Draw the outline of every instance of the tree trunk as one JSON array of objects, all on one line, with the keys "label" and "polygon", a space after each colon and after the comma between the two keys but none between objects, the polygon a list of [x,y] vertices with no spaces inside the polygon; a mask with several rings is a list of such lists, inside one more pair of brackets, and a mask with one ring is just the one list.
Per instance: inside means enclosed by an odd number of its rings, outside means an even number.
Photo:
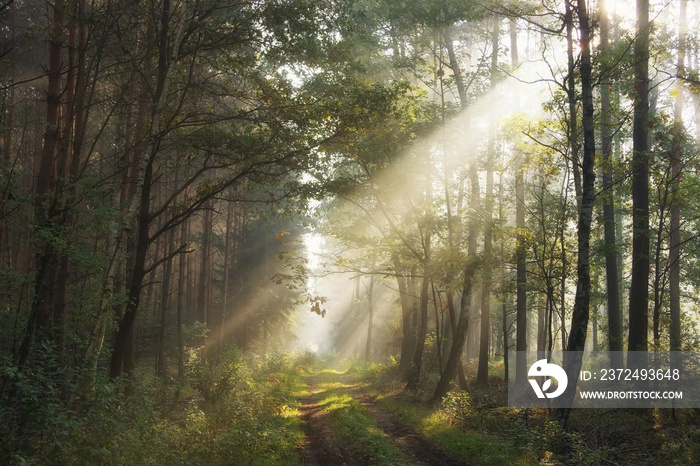
[{"label": "tree trunk", "polygon": [[[570,381],[576,381],[582,364],[581,354],[585,346],[589,318],[591,291],[590,266],[590,237],[595,197],[595,145],[592,70],[590,44],[591,32],[585,0],[577,0],[577,11],[579,19],[581,55],[580,59],[581,93],[582,98],[584,143],[583,148],[581,207],[578,214],[577,285],[569,337],[564,358],[564,366]],[[572,402],[576,389],[576,382],[569,383],[563,396],[565,400]],[[566,424],[570,409],[557,409],[555,415],[563,425]]]},{"label": "tree trunk", "polygon": [[125,216],[127,221],[136,216],[136,241],[133,259],[128,271],[127,303],[123,316],[120,320],[118,330],[115,338],[110,366],[110,377],[115,378],[124,373],[130,374],[135,367],[133,348],[136,316],[141,297],[141,290],[146,273],[146,260],[151,240],[149,233],[151,221],[155,220],[151,216],[151,193],[154,183],[154,164],[161,148],[161,144],[164,133],[161,127],[164,106],[168,93],[172,63],[177,59],[177,46],[170,50],[170,45],[179,43],[183,28],[181,23],[176,32],[171,31],[172,12],[170,0],[163,0],[160,15],[160,27],[157,45],[158,65],[154,92],[152,93],[148,131],[146,136],[148,157],[144,167],[136,167],[134,189],[136,194],[129,205]]},{"label": "tree trunk", "polygon": [[460,312],[446,364],[432,397],[432,403],[439,402],[448,391],[461,363],[462,355],[468,332],[471,315],[473,284],[473,280],[477,270],[477,266],[475,262],[477,251],[478,227],[478,215],[480,200],[479,180],[476,162],[472,162],[470,166],[470,175],[471,189],[469,230],[467,240],[467,259],[463,274],[463,282],[460,303]]},{"label": "tree trunk", "polygon": [[[516,245],[515,249],[516,273],[516,381],[524,383],[527,373],[527,363],[524,352],[527,351],[527,248],[524,231],[525,227],[525,206],[524,159],[522,154],[518,154],[515,165],[516,225]],[[517,47],[517,33],[515,20],[510,20],[511,62],[514,69],[519,63]],[[507,332],[507,323],[504,322],[504,332]]]},{"label": "tree trunk", "polygon": [[[613,124],[611,112],[611,84],[612,76],[604,76],[600,86],[601,112],[601,148],[603,171],[602,180],[605,253],[606,275],[606,284],[608,327],[608,339],[609,349],[614,355],[614,361],[611,360],[612,367],[622,367],[623,338],[622,333],[622,313],[620,305],[617,241],[614,196],[613,159]],[[609,53],[609,23],[608,14],[605,8],[601,8],[600,19],[600,46],[603,54]]]},{"label": "tree trunk", "polygon": [[[453,75],[458,92],[460,106],[464,111],[468,106],[468,101],[467,90],[461,70],[454,48],[454,40],[452,34],[452,30],[449,26],[446,32],[445,43]],[[452,339],[457,331],[457,319],[455,309],[454,296],[452,292],[448,292],[447,298],[450,321],[450,328]],[[460,389],[467,390],[467,381],[463,365],[462,365],[461,356],[457,366],[457,375]],[[450,248],[461,241],[461,223],[458,222],[456,229],[450,228],[449,233]],[[462,211],[463,183],[462,183],[458,197],[457,206],[457,212]],[[452,228],[453,222],[451,211],[448,211],[448,225]],[[448,178],[446,173],[446,183],[445,187],[446,199],[449,199],[447,182]],[[451,344],[452,340],[445,339],[446,344]],[[447,362],[446,358],[443,363],[443,370]],[[450,163],[446,158],[446,166]]]},{"label": "tree trunk", "polygon": [[633,125],[632,195],[633,214],[632,269],[629,303],[629,332],[628,351],[646,351],[648,347],[648,283],[650,267],[649,210],[649,140],[648,136],[649,112],[649,76],[648,72],[649,50],[649,0],[637,0],[637,33],[634,45],[634,87],[635,91]]},{"label": "tree trunk", "polygon": [[[186,303],[186,284],[187,254],[180,251],[178,261],[178,285],[177,308],[177,314],[176,318],[177,322],[178,368],[178,377],[181,382],[184,378],[184,353],[183,330],[183,314]],[[188,222],[184,221],[181,225],[180,236],[180,247],[184,247],[187,245],[188,229]]]},{"label": "tree trunk", "polygon": [[160,318],[157,340],[156,363],[155,368],[158,375],[162,376],[166,375],[167,371],[165,356],[165,346],[166,334],[170,304],[170,292],[173,256],[175,249],[175,228],[168,233],[167,246],[165,249],[165,257],[167,258],[163,266],[161,285]]},{"label": "tree trunk", "polygon": [[576,76],[574,50],[574,25],[572,3],[573,0],[565,0],[565,15],[567,46],[567,51],[568,73],[566,86],[569,111],[569,125],[568,134],[570,149],[570,157],[574,178],[574,186],[576,195],[577,209],[581,211],[582,187],[581,170],[579,156],[580,147],[578,135],[578,119],[576,89]]},{"label": "tree trunk", "polygon": [[365,348],[365,361],[369,361],[371,357],[371,346],[373,329],[374,309],[373,296],[374,280],[374,276],[370,274],[370,281],[368,293],[368,321],[367,336]]},{"label": "tree trunk", "polygon": [[135,328],[135,320],[141,296],[143,281],[146,275],[146,259],[150,243],[149,231],[150,221],[150,196],[152,184],[154,154],[151,154],[150,158],[146,165],[143,176],[143,185],[140,196],[139,211],[136,233],[136,245],[133,264],[130,276],[126,305],[124,315],[120,321],[114,344],[110,367],[110,377],[115,378],[125,373],[130,374],[135,366],[133,348]]},{"label": "tree trunk", "polygon": [[[43,230],[50,231],[53,220],[56,197],[51,195],[56,183],[56,165],[55,160],[57,143],[60,135],[59,122],[59,109],[61,98],[61,66],[64,28],[63,21],[64,0],[54,0],[51,39],[49,43],[49,62],[47,70],[48,81],[46,95],[47,109],[43,144],[39,159],[39,166],[36,182],[35,219],[36,229],[40,234]],[[36,337],[43,338],[48,336],[51,318],[49,301],[53,284],[49,282],[55,265],[55,251],[50,241],[44,240],[38,247],[35,260],[34,293],[25,335],[18,352],[17,359],[18,366],[22,367],[26,364]]]},{"label": "tree trunk", "polygon": [[460,303],[460,312],[454,337],[447,359],[444,370],[439,380],[431,400],[432,403],[437,403],[446,395],[461,363],[463,349],[469,325],[470,313],[473,285],[473,277],[476,271],[474,268],[474,256],[468,255],[467,262],[464,272],[464,279],[462,293]]},{"label": "tree trunk", "polygon": [[412,362],[407,382],[407,387],[415,390],[418,386],[422,369],[422,363],[425,344],[425,340],[427,335],[429,294],[429,285],[430,281],[428,268],[426,264],[423,269],[423,275],[421,283],[421,287],[419,309],[420,310],[416,343],[414,350]]},{"label": "tree trunk", "polygon": [[403,274],[403,268],[396,256],[394,256],[393,261],[399,294],[399,298],[401,310],[402,332],[399,366],[399,372],[403,380],[407,374],[410,363],[410,355],[412,354],[411,339],[411,327],[410,320],[411,308],[408,294],[406,277]]},{"label": "tree trunk", "polygon": [[228,313],[229,299],[229,287],[231,260],[231,249],[233,221],[233,203],[229,201],[226,208],[225,233],[224,246],[223,269],[222,298],[218,344],[219,352],[222,353],[224,349],[224,342],[226,335],[226,318]]},{"label": "tree trunk", "polygon": [[199,321],[205,324],[210,324],[209,319],[209,303],[208,296],[209,292],[210,270],[211,243],[212,227],[213,206],[208,202],[204,208],[204,212],[202,224],[202,231],[201,260],[199,274],[199,280],[197,306],[197,310],[199,314]]},{"label": "tree trunk", "polygon": [[681,326],[680,319],[681,315],[680,296],[681,216],[681,197],[679,193],[681,188],[682,172],[682,148],[684,140],[684,127],[682,118],[684,102],[683,87],[681,79],[685,76],[685,67],[687,24],[687,0],[680,0],[679,15],[679,40],[678,45],[676,98],[674,112],[673,143],[670,162],[672,179],[671,184],[671,207],[669,257],[669,285],[670,341],[670,351],[681,351]]},{"label": "tree trunk", "polygon": [[[490,322],[491,298],[491,285],[493,269],[493,229],[494,167],[496,155],[495,142],[495,123],[492,119],[489,126],[488,157],[486,169],[486,188],[484,208],[485,223],[484,230],[484,262],[482,272],[483,281],[481,295],[481,310],[479,358],[477,374],[477,383],[481,385],[488,384],[488,365],[491,327]],[[501,19],[500,15],[494,15],[491,41],[492,45],[491,66],[491,89],[494,90],[498,77],[498,53]]]}]

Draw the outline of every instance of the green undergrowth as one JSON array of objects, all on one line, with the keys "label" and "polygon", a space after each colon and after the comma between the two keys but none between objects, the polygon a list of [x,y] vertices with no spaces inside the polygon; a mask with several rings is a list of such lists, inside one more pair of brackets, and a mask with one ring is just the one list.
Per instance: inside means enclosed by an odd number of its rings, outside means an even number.
[{"label": "green undergrowth", "polygon": [[441,406],[432,406],[422,400],[424,386],[416,393],[409,393],[404,390],[403,384],[394,378],[391,365],[371,363],[354,365],[348,373],[353,375],[356,379],[370,382],[367,391],[375,397],[379,406],[394,414],[399,420],[433,441],[451,455],[475,465],[501,465],[505,466],[539,464],[534,456],[522,448],[522,437],[509,426],[501,425],[501,432],[497,435],[477,423],[473,424],[458,420],[455,416],[458,411],[463,413],[472,407],[469,398],[449,396]]},{"label": "green undergrowth", "polygon": [[336,369],[322,369],[313,378],[313,388],[310,393],[314,396],[323,412],[323,418],[330,426],[343,448],[354,448],[357,456],[363,459],[363,463],[375,465],[408,465],[410,461],[376,423],[370,412],[348,393],[356,383],[345,378],[342,372]]},{"label": "green undergrowth", "polygon": [[0,459],[1,464],[150,465],[295,465],[301,463],[299,449],[304,439],[297,398],[305,390],[305,377],[313,363],[313,355],[307,354],[273,353],[262,355],[244,354],[233,348],[221,355],[205,359],[193,351],[187,357],[184,381],[154,376],[151,368],[143,368],[129,379],[116,382],[98,381],[93,390],[79,397],[64,399],[39,384],[47,382],[47,374],[22,374],[15,377],[13,391],[6,391],[0,405],[1,422]]},{"label": "green undergrowth", "polygon": [[495,376],[486,387],[478,387],[473,382],[468,392],[452,391],[438,405],[431,405],[425,401],[434,380],[429,377],[417,391],[409,392],[396,376],[396,364],[356,364],[348,371],[357,381],[367,383],[366,391],[376,397],[378,404],[398,417],[401,421],[435,442],[454,456],[475,465],[607,465],[677,465],[700,464],[700,433],[698,413],[693,410],[679,410],[674,414],[669,410],[573,410],[566,431],[550,419],[548,410],[507,408],[507,391],[501,378]]}]

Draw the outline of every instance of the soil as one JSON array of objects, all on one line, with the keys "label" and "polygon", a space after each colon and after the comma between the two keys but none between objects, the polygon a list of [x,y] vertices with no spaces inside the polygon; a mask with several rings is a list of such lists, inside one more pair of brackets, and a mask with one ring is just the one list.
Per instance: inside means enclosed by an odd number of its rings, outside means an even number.
[{"label": "soil", "polygon": [[[323,408],[319,404],[322,394],[313,394],[315,380],[312,376],[309,380],[310,395],[302,399],[301,411],[306,435],[306,440],[303,450],[304,464],[312,466],[340,466],[371,465],[373,460],[352,445],[340,441],[329,424],[325,421]],[[392,439],[396,446],[412,459],[412,463],[419,465],[461,466],[470,464],[465,461],[452,457],[433,442],[399,421],[394,415],[377,405],[374,398],[363,392],[361,386],[350,384],[347,392],[369,411],[385,434]],[[340,376],[339,381],[347,382],[351,379]]]}]

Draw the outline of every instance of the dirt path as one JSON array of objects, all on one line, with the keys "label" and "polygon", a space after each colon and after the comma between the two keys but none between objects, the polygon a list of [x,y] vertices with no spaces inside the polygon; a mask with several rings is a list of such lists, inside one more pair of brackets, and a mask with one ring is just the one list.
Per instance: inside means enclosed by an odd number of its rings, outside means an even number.
[{"label": "dirt path", "polygon": [[[324,419],[324,410],[320,404],[323,394],[314,392],[315,378],[311,377],[309,381],[309,396],[302,400],[301,413],[304,421],[307,438],[303,451],[305,464],[314,466],[357,465],[373,465],[372,459],[358,451],[356,447],[339,441],[332,428]],[[424,437],[411,428],[401,423],[390,413],[377,405],[372,397],[363,392],[362,388],[347,376],[339,374],[338,381],[346,384],[346,393],[351,396],[373,416],[378,426],[411,461],[412,464],[421,465],[461,466],[470,464],[451,457],[430,440]]]},{"label": "dirt path", "polygon": [[316,377],[309,377],[309,395],[301,399],[302,404],[300,409],[304,423],[304,428],[306,435],[306,439],[303,451],[304,465],[315,466],[348,466],[369,464],[370,459],[361,455],[351,446],[343,445],[337,438],[328,422],[324,419],[325,413],[320,403],[323,397],[323,393],[315,393]]}]

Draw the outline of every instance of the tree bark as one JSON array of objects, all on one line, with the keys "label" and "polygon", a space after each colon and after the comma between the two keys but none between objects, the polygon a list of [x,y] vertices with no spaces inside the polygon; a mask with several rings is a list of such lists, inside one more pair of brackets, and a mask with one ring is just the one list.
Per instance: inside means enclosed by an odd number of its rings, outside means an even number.
[{"label": "tree bark", "polygon": [[566,81],[566,86],[569,111],[569,129],[568,134],[570,150],[570,159],[572,163],[572,167],[574,179],[574,186],[576,195],[577,209],[581,211],[582,189],[582,184],[579,154],[580,148],[578,130],[578,118],[576,88],[576,75],[574,51],[574,26],[572,0],[565,0],[565,22],[567,42],[567,51],[568,73]]},{"label": "tree bark", "polygon": [[669,257],[669,284],[670,342],[670,351],[681,351],[681,326],[680,319],[681,315],[680,294],[681,220],[681,197],[679,193],[682,179],[682,148],[684,140],[683,110],[684,104],[684,91],[681,79],[685,76],[685,63],[687,35],[687,0],[680,0],[679,13],[679,37],[678,46],[676,96],[674,111],[673,142],[670,161],[672,178],[671,193],[671,207]]},{"label": "tree bark", "polygon": [[[493,229],[494,167],[496,155],[495,140],[495,121],[491,120],[489,127],[488,146],[488,157],[486,169],[486,188],[484,208],[485,223],[484,230],[484,262],[482,270],[481,312],[479,357],[477,375],[477,383],[481,385],[488,384],[488,365],[491,327],[490,323],[491,301],[491,285],[493,269]],[[491,41],[492,45],[491,64],[491,89],[494,90],[498,77],[498,53],[501,19],[501,15],[494,15]]]},{"label": "tree bark", "polygon": [[156,359],[155,370],[158,375],[163,376],[167,374],[167,369],[165,355],[166,354],[165,347],[166,333],[168,321],[168,315],[170,308],[170,294],[173,256],[175,249],[175,229],[172,229],[167,236],[167,246],[164,253],[167,258],[163,266],[161,282],[160,320],[158,329]]},{"label": "tree bark", "polygon": [[[527,373],[527,363],[524,352],[527,351],[527,247],[524,233],[525,225],[525,207],[524,158],[520,153],[516,159],[515,174],[516,216],[516,247],[515,251],[516,269],[516,365],[516,381],[524,383]],[[520,62],[517,53],[517,32],[515,28],[515,22],[511,20],[510,34],[511,38],[511,61],[514,68]],[[504,329],[507,329],[507,323],[504,323]]]},{"label": "tree bark", "polygon": [[[49,44],[49,62],[47,70],[48,81],[46,95],[46,117],[43,144],[39,159],[39,167],[36,180],[35,225],[38,232],[49,231],[53,220],[56,196],[51,196],[56,180],[56,149],[60,135],[59,120],[59,108],[61,100],[61,66],[64,28],[63,21],[64,0],[54,0],[51,36]],[[26,364],[36,337],[42,338],[48,336],[51,318],[50,313],[50,299],[52,284],[50,278],[55,267],[55,251],[50,241],[43,240],[37,252],[35,259],[34,293],[25,334],[17,355],[18,366],[22,367]]]},{"label": "tree bark", "polygon": [[637,0],[637,34],[634,44],[634,87],[635,91],[633,125],[632,195],[633,214],[632,269],[629,304],[629,330],[628,351],[646,351],[648,347],[648,283],[650,266],[649,197],[649,140],[648,135],[649,113],[649,75],[648,71],[649,51],[649,0]]},{"label": "tree bark", "polygon": [[426,264],[423,269],[423,276],[421,282],[420,303],[419,301],[418,329],[411,367],[408,374],[407,387],[410,389],[416,389],[418,386],[422,369],[422,363],[425,344],[425,340],[427,335],[428,317],[429,291],[429,287],[430,279]]},{"label": "tree bark", "polygon": [[414,329],[411,322],[412,309],[411,300],[408,290],[407,279],[403,271],[403,267],[396,256],[393,259],[400,299],[402,322],[402,340],[399,367],[399,372],[402,378],[406,379],[410,368],[413,351],[415,343]]},{"label": "tree bark", "polygon": [[369,361],[371,357],[371,347],[373,335],[374,304],[373,301],[374,277],[373,275],[370,275],[370,282],[367,297],[368,295],[368,319],[367,336],[365,348],[365,361]]},{"label": "tree bark", "polygon": [[478,233],[478,214],[480,199],[479,179],[476,162],[472,162],[470,166],[470,179],[471,187],[469,230],[467,240],[467,254],[466,263],[463,273],[462,292],[460,300],[460,312],[444,371],[441,376],[431,399],[433,403],[439,402],[448,391],[461,363],[464,347],[469,329],[469,323],[471,316],[473,285],[474,276],[478,271],[478,265],[476,261]]},{"label": "tree bark", "polygon": [[[622,367],[623,336],[622,331],[622,312],[620,306],[617,239],[614,196],[613,159],[613,124],[611,110],[611,84],[612,76],[608,75],[603,77],[600,88],[601,110],[601,150],[603,170],[602,179],[606,278],[607,311],[608,323],[608,339],[609,351],[613,352],[615,361],[611,361],[612,367]],[[600,46],[603,54],[609,53],[609,23],[608,12],[603,7],[600,14]]]},{"label": "tree bark", "polygon": [[197,306],[197,310],[199,314],[199,321],[205,324],[209,325],[209,301],[208,297],[209,293],[210,271],[211,265],[210,266],[212,225],[213,208],[210,202],[205,207],[202,224],[202,235],[200,273],[199,280]]},{"label": "tree bark", "polygon": [[[180,252],[178,260],[178,289],[176,317],[177,323],[177,327],[178,377],[180,381],[184,381],[184,353],[183,330],[183,315],[186,305],[186,284],[187,254],[184,252]],[[180,246],[184,248],[187,244],[188,232],[188,221],[184,221],[180,227]]]},{"label": "tree bark", "polygon": [[150,242],[149,232],[150,228],[150,195],[152,186],[154,153],[152,153],[146,165],[143,177],[143,185],[140,196],[139,211],[137,226],[136,245],[134,253],[134,260],[131,272],[126,305],[124,315],[121,319],[115,339],[110,366],[110,377],[115,378],[125,373],[130,374],[135,366],[133,348],[135,328],[135,320],[140,301],[143,281],[146,275],[146,260]]},{"label": "tree bark", "polygon": [[[581,353],[585,347],[589,317],[591,292],[590,267],[590,237],[595,197],[595,144],[592,70],[590,45],[591,35],[587,6],[585,0],[578,0],[577,4],[580,32],[580,46],[581,50],[580,69],[582,98],[584,143],[583,149],[581,207],[578,214],[578,238],[577,285],[568,342],[564,357],[564,368],[571,382],[564,393],[565,400],[572,402],[575,394],[577,381],[582,362]],[[555,414],[561,424],[565,425],[571,409],[556,409]]]}]

